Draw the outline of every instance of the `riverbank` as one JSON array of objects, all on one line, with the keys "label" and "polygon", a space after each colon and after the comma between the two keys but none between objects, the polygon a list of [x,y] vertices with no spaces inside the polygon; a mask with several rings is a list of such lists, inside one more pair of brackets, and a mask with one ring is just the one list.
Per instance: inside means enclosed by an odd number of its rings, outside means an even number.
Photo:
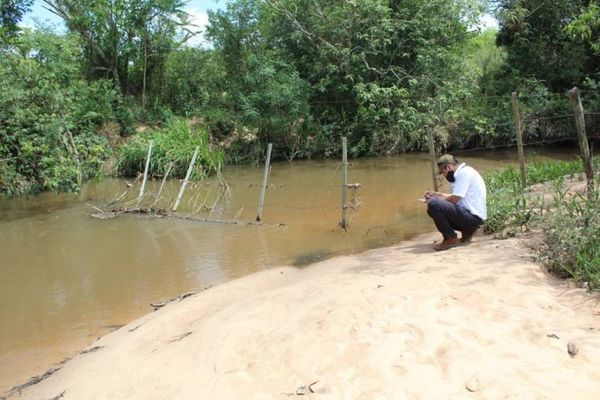
[{"label": "riverbank", "polygon": [[307,395],[313,398],[521,398],[596,398],[600,390],[600,305],[597,297],[550,277],[537,265],[519,239],[498,240],[478,236],[472,244],[437,253],[430,250],[434,235],[426,235],[413,241],[352,256],[333,258],[303,269],[280,267],[248,276],[215,287],[147,315],[102,338],[43,381],[8,398],[39,399],[142,399],[165,398],[273,399]]}]

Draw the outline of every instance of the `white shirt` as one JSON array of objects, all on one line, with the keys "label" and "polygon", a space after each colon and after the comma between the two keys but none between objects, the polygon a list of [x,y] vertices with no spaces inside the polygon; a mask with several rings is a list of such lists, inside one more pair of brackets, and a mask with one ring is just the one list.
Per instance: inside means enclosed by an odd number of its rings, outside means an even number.
[{"label": "white shirt", "polygon": [[454,173],[455,181],[452,185],[453,189],[452,194],[461,198],[456,205],[466,208],[470,213],[479,217],[484,221],[487,219],[486,194],[486,188],[484,180],[478,172],[473,168],[462,163]]}]

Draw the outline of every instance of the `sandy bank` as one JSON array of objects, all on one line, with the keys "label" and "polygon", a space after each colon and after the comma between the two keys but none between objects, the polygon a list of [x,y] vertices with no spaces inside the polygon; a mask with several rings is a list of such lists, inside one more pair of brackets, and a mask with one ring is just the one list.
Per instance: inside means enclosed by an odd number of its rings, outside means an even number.
[{"label": "sandy bank", "polygon": [[[78,355],[44,381],[10,397],[34,399],[121,399],[285,399],[301,396],[318,399],[429,399],[463,398],[500,399],[598,399],[600,392],[600,301],[582,290],[570,288],[545,274],[516,239],[500,241],[480,236],[470,245],[439,253],[431,252],[432,235],[415,241],[347,257],[337,257],[301,270],[285,267],[266,271],[215,287],[139,319],[89,345],[96,351]],[[579,350],[573,357],[566,348],[571,340]]]}]

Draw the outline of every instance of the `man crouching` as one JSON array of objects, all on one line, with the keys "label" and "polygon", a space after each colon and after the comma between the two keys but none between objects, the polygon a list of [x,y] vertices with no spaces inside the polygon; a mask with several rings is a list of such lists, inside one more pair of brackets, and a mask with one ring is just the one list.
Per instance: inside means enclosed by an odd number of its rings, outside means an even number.
[{"label": "man crouching", "polygon": [[[452,184],[452,194],[437,192],[426,192],[425,197],[428,207],[427,212],[434,222],[438,230],[443,236],[443,241],[433,246],[436,251],[442,251],[461,243],[470,242],[471,237],[487,218],[486,196],[486,188],[484,180],[476,170],[464,163],[460,164],[453,155],[447,154],[440,157],[437,162],[439,172]],[[460,231],[462,235],[459,240],[455,231]]]}]

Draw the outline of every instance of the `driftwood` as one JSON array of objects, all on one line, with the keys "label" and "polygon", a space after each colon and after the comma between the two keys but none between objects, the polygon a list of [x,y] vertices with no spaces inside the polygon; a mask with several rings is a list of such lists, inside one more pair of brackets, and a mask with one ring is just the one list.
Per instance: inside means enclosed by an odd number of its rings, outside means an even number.
[{"label": "driftwood", "polygon": [[163,208],[154,208],[134,208],[130,209],[126,208],[115,209],[107,211],[100,210],[98,213],[90,214],[91,217],[103,220],[111,219],[121,214],[149,214],[154,216],[163,217],[168,216],[167,211]]}]

